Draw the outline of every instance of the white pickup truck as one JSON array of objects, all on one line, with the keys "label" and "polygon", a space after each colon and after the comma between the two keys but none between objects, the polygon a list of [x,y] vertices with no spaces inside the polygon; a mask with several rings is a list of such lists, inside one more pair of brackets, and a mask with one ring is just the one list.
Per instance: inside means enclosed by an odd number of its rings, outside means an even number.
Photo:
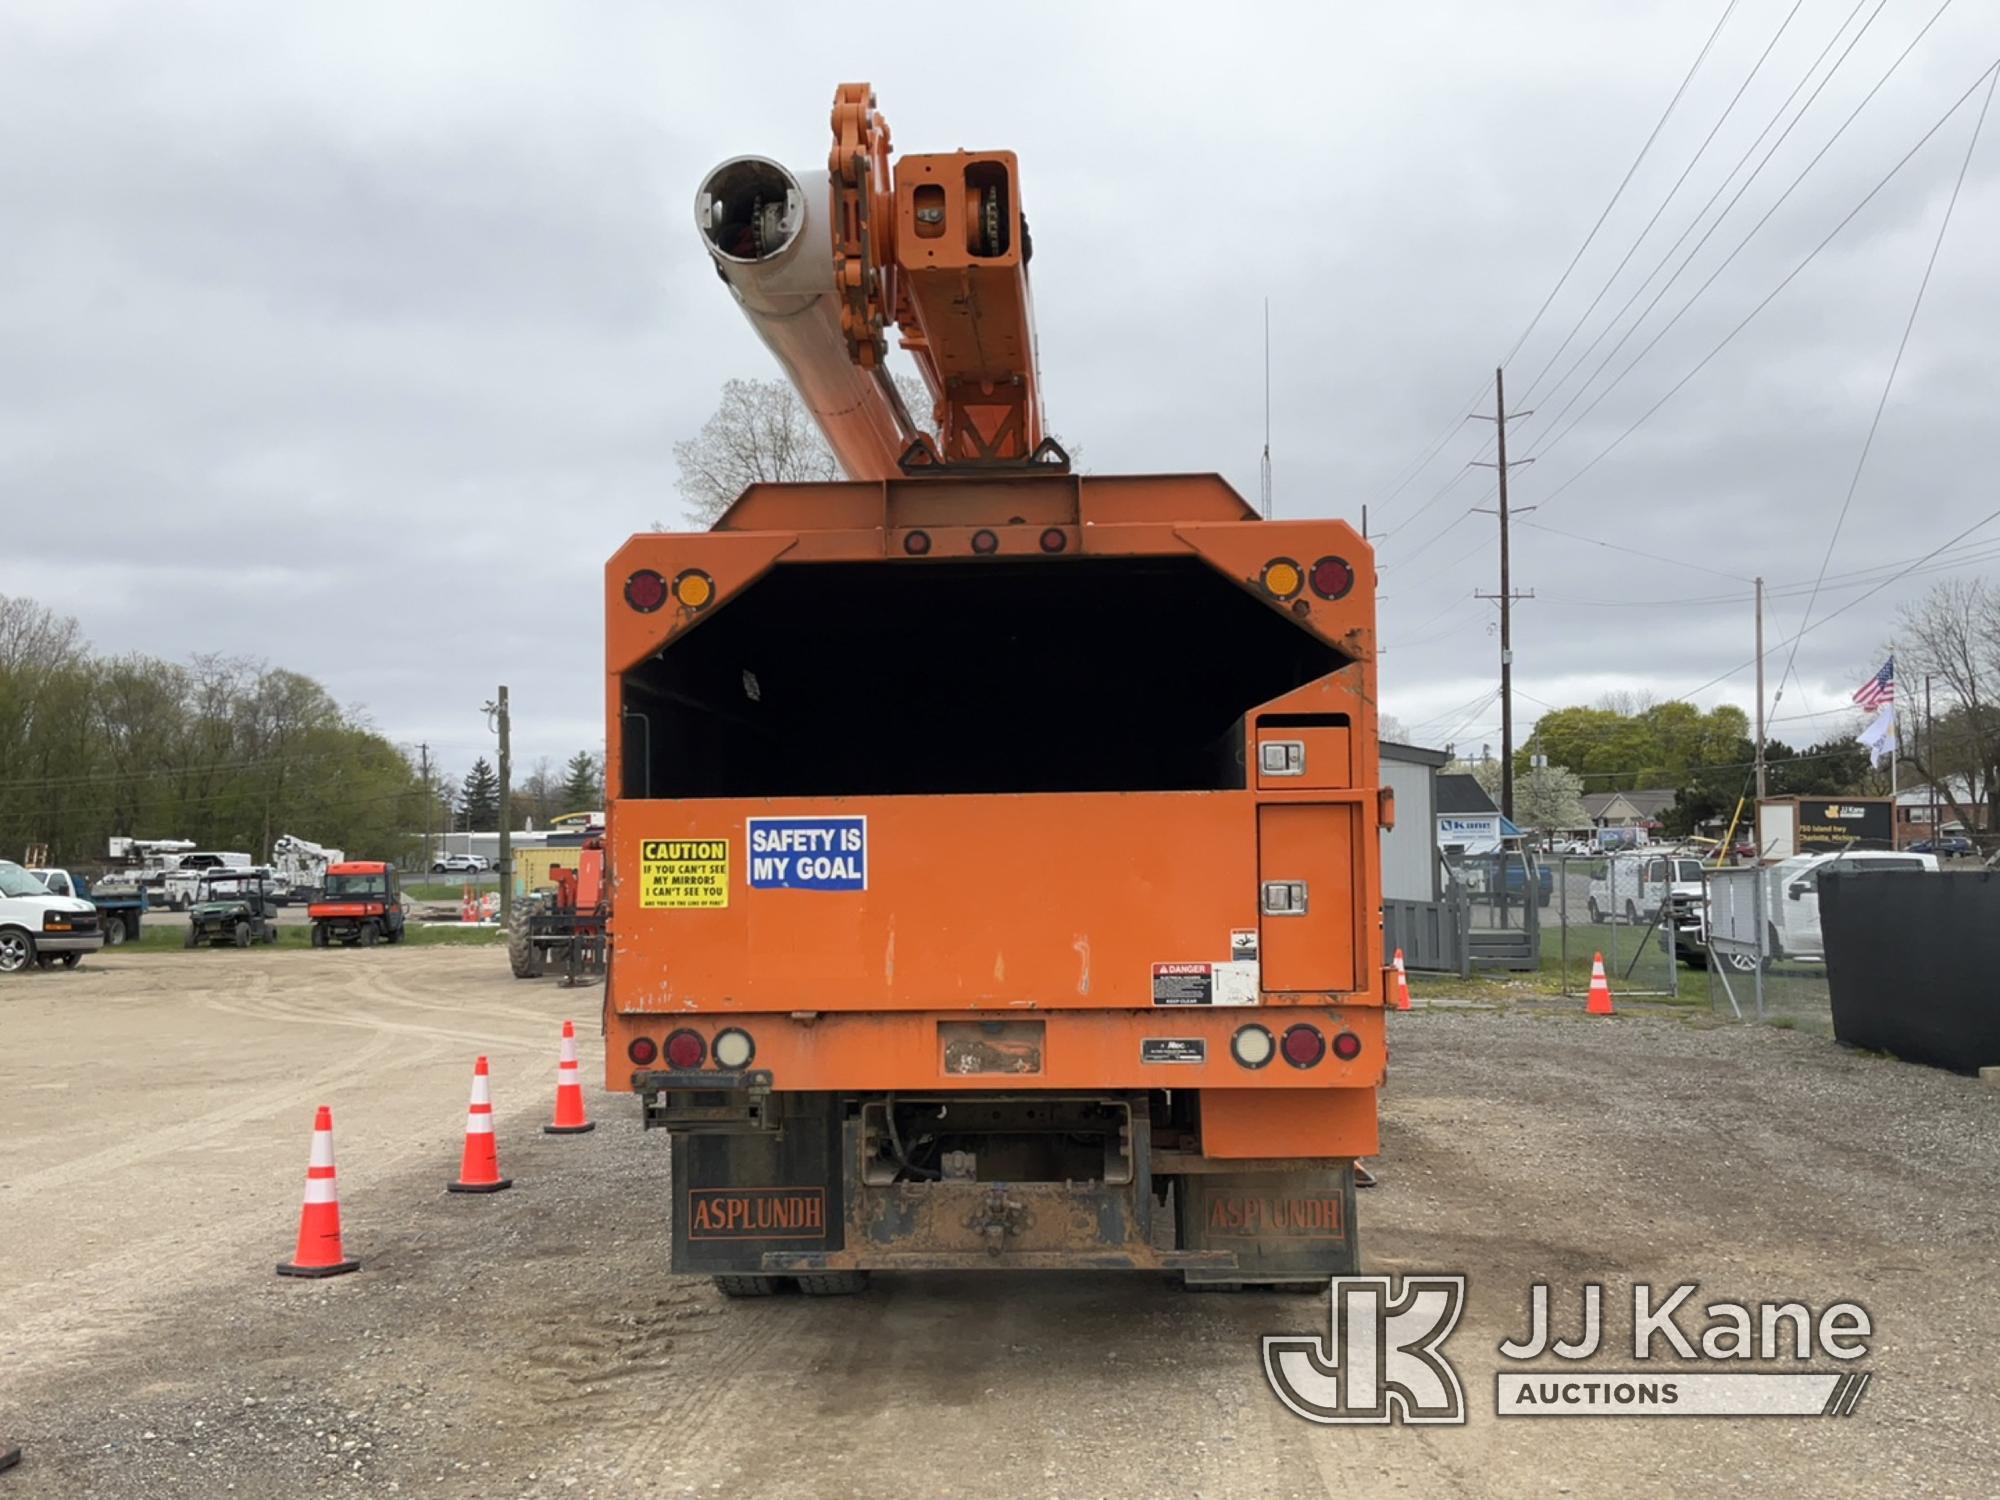
[{"label": "white pickup truck", "polygon": [[53,894],[42,881],[13,861],[0,861],[0,974],[19,973],[37,965],[47,968],[58,962],[73,969],[85,954],[98,951],[104,940],[96,908],[89,901]]}]

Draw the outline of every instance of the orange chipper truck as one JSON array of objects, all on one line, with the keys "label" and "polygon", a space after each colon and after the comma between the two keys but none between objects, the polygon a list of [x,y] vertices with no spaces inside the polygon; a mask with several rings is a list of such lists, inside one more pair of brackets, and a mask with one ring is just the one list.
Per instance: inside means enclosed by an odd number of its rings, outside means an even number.
[{"label": "orange chipper truck", "polygon": [[[1336,520],[1265,522],[1217,475],[1078,476],[1043,429],[1016,158],[1001,151],[889,157],[889,133],[865,84],[837,91],[831,168],[823,178],[750,156],[724,162],[700,185],[696,219],[716,267],[816,418],[849,480],[750,486],[708,533],[634,536],[607,565],[608,839],[614,896],[605,1021],[608,1087],[632,1091],[672,1143],[672,1267],[751,1296],[793,1277],[809,1293],[851,1292],[870,1269],[1121,1268],[1177,1271],[1191,1284],[1293,1283],[1357,1269],[1353,1161],[1375,1152],[1385,1053],[1377,830],[1394,812],[1377,776],[1372,552]],[[934,398],[935,436],[912,420],[883,367],[892,323]]]}]

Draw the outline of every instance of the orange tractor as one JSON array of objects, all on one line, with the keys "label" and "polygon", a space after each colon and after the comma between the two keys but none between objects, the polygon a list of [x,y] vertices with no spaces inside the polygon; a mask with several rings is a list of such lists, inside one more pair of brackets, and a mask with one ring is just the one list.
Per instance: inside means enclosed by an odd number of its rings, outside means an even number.
[{"label": "orange tractor", "polygon": [[539,978],[552,969],[561,969],[566,984],[580,983],[584,976],[603,974],[608,908],[605,897],[603,838],[591,836],[575,850],[572,864],[552,864],[548,869],[549,890],[524,893],[516,899],[508,939],[510,966],[515,978]]},{"label": "orange tractor", "polygon": [[[726,161],[699,188],[697,221],[716,266],[805,399],[850,478],[844,482],[752,485],[707,534],[634,536],[607,565],[608,846],[615,903],[606,1002],[607,1086],[632,1091],[672,1142],[673,1269],[713,1275],[729,1294],[852,1291],[870,1268],[1121,1268],[1175,1271],[1193,1285],[1305,1282],[1357,1268],[1353,1162],[1375,1152],[1385,1045],[1377,832],[1394,810],[1377,772],[1374,571],[1368,544],[1336,519],[1266,522],[1218,475],[1078,476],[1042,425],[1017,162],[1007,151],[905,156],[890,168],[888,132],[865,85],[837,94],[830,173],[809,178],[755,156]],[[936,438],[910,418],[883,367],[892,324],[929,387]]]}]

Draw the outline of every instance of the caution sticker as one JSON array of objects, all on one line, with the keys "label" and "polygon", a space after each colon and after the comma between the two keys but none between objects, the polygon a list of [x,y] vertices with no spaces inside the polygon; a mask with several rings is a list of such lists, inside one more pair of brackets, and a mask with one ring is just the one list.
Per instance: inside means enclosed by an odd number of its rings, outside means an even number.
[{"label": "caution sticker", "polygon": [[727,839],[650,839],[641,841],[641,908],[726,908],[729,903],[729,845]]}]

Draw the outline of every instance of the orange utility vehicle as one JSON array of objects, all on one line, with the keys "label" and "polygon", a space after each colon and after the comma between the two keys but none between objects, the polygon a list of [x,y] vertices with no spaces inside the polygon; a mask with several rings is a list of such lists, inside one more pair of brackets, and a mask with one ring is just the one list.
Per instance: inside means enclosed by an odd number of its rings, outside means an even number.
[{"label": "orange utility vehicle", "polygon": [[324,948],[332,944],[374,946],[379,940],[397,944],[404,936],[405,918],[395,865],[380,861],[347,861],[326,866],[321,897],[308,905],[312,946]]},{"label": "orange utility vehicle", "polygon": [[[673,1269],[714,1274],[725,1292],[761,1295],[789,1276],[810,1292],[852,1291],[868,1268],[1129,1268],[1180,1271],[1191,1284],[1306,1281],[1357,1267],[1353,1161],[1377,1150],[1377,1093],[1386,1064],[1377,831],[1393,808],[1378,786],[1372,553],[1338,520],[1265,522],[1217,475],[1077,476],[1042,424],[1017,165],[1006,151],[903,156],[891,172],[888,132],[865,85],[837,94],[830,174],[808,179],[760,157],[726,161],[700,186],[696,215],[714,262],[818,419],[850,481],[752,485],[706,534],[634,536],[609,563],[606,582],[612,947],[606,1005],[607,1079],[672,1136]],[[892,323],[934,397],[935,435],[914,424],[883,371]]]}]

